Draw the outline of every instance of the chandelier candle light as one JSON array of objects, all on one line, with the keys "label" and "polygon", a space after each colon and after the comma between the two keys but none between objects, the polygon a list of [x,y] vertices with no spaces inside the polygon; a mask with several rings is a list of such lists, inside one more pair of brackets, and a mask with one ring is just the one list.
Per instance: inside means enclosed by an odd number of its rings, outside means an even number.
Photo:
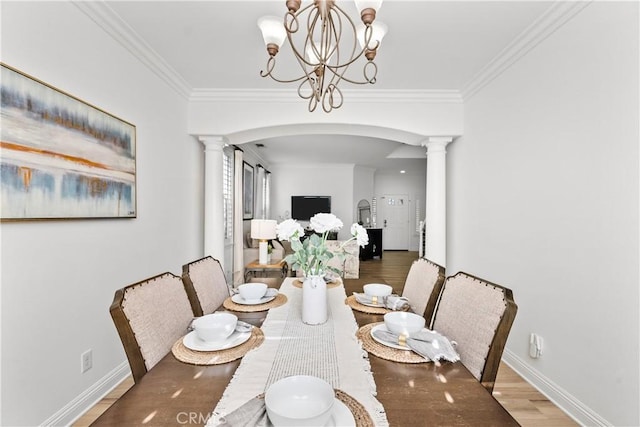
[{"label": "chandelier candle light", "polygon": [[319,213],[310,218],[310,228],[315,232],[303,241],[300,240],[304,233],[302,226],[294,219],[287,219],[276,226],[278,239],[290,241],[294,253],[286,256],[285,261],[291,265],[293,270],[301,270],[304,276],[302,290],[302,319],[304,323],[312,325],[325,323],[328,317],[327,308],[327,288],[324,276],[331,271],[339,274],[339,270],[327,265],[334,256],[345,257],[344,246],[352,240],[357,240],[358,245],[363,247],[368,244],[368,235],[366,229],[357,223],[353,224],[350,229],[352,237],[342,243],[336,253],[331,252],[325,245],[329,232],[338,231],[343,227],[342,221],[332,214],[324,213]]},{"label": "chandelier candle light", "polygon": [[[301,0],[286,0],[287,11],[283,20],[273,16],[262,17],[258,21],[269,56],[266,71],[259,72],[262,77],[270,77],[279,83],[291,83],[299,81],[298,94],[301,98],[309,100],[308,108],[310,112],[314,111],[319,102],[326,113],[343,106],[343,96],[338,84],[343,80],[355,84],[372,84],[376,83],[377,67],[374,61],[380,43],[387,31],[387,25],[375,20],[377,11],[382,4],[382,0],[355,0],[356,8],[360,12],[362,24],[357,24],[336,4],[337,0],[313,0],[311,4],[301,8]],[[293,54],[302,69],[303,74],[297,78],[281,79],[274,76],[275,58],[284,42],[287,38]],[[367,59],[363,67],[363,81],[345,77],[346,69],[363,56]]]},{"label": "chandelier candle light", "polygon": [[259,258],[258,263],[262,265],[267,264],[268,252],[268,244],[267,240],[276,239],[276,228],[277,220],[255,219],[251,221],[251,238],[259,240]]}]

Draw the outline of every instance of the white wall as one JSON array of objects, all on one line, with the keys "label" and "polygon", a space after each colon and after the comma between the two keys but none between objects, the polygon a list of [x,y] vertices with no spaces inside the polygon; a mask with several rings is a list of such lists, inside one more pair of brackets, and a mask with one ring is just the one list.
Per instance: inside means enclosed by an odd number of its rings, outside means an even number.
[{"label": "white wall", "polygon": [[[120,46],[70,2],[2,2],[2,61],[136,125],[137,129],[137,171],[138,217],[134,219],[45,221],[2,223],[2,311],[2,425],[36,425],[46,421],[69,422],[74,410],[69,404],[115,370],[128,367],[121,344],[108,312],[116,289],[165,271],[180,274],[182,264],[202,256],[203,146],[186,133],[187,102],[171,90],[127,51]],[[80,353],[93,349],[93,370],[80,374]]]},{"label": "white wall", "polygon": [[[573,412],[584,424],[640,425],[638,410],[639,394],[639,324],[638,259],[639,214],[638,3],[593,2],[465,104],[465,136],[448,146],[448,275],[463,270],[512,288],[519,309],[507,346],[507,358],[562,403],[574,403]],[[528,357],[528,337],[532,331],[544,338],[544,355],[538,360]]]}]

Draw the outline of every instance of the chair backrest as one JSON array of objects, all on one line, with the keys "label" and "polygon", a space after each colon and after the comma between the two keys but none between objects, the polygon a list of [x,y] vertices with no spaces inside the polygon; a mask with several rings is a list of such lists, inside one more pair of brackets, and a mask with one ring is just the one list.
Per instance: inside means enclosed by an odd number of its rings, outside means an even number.
[{"label": "chair backrest", "polygon": [[110,309],[111,315],[125,350],[135,382],[137,382],[169,352],[175,341],[185,334],[194,315],[182,282],[181,278],[167,272],[125,287],[116,291]]},{"label": "chair backrest", "polygon": [[229,286],[227,284],[223,268],[218,260],[208,256],[184,265],[182,271],[182,278],[184,285],[195,315],[199,316],[212,313],[218,309],[223,303],[226,298],[230,296]]},{"label": "chair backrest", "polygon": [[425,258],[419,258],[413,262],[409,270],[402,292],[402,296],[408,298],[414,312],[425,316],[427,328],[431,325],[433,315],[445,278],[445,269],[441,266]]},{"label": "chair backrest", "polygon": [[457,350],[464,365],[488,390],[492,391],[503,351],[517,311],[511,290],[460,271],[446,279],[435,314],[433,329],[449,338],[457,342]]}]

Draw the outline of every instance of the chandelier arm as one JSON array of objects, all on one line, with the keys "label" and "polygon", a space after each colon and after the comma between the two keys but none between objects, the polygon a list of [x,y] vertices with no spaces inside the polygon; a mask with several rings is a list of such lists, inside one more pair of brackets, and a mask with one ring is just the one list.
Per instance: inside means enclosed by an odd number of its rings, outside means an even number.
[{"label": "chandelier arm", "polygon": [[[340,8],[336,6],[337,11],[332,10],[329,16],[329,20],[327,26],[331,26],[331,31],[328,31],[328,37],[335,36],[334,46],[331,49],[327,56],[327,61],[333,54],[337,54],[336,63],[339,64],[340,62],[340,43],[339,43],[342,38],[343,30],[342,32],[343,27],[342,18],[339,12],[344,13]],[[354,25],[350,18],[345,14],[347,20],[351,25],[354,31],[354,35],[356,34]],[[334,20],[334,16],[335,14],[338,26]],[[331,43],[327,46],[331,47]]]},{"label": "chandelier arm", "polygon": [[[267,75],[270,77],[275,81],[279,83],[292,83],[300,81],[305,79],[309,77],[305,75],[304,75],[294,79],[288,80],[283,80],[273,77],[273,75]],[[267,76],[262,76],[265,77]]]},{"label": "chandelier arm", "polygon": [[[345,68],[345,69],[358,60],[364,55],[365,55],[367,50],[372,50],[367,48],[369,42],[371,38],[372,32],[371,27],[365,27],[365,47],[358,51],[357,55],[352,57],[348,62],[342,64],[330,65],[326,65],[333,70],[340,68]],[[357,51],[354,44],[354,48],[353,52]],[[376,43],[376,46],[380,43]],[[336,73],[338,71],[332,71]],[[354,29],[355,32],[355,26]]]},{"label": "chandelier arm", "polygon": [[[297,49],[293,39],[292,35],[296,31],[287,31],[287,39],[296,59],[297,59],[301,66],[303,66],[302,63],[303,63],[313,68],[316,65],[308,61],[304,52],[306,51],[307,41],[311,41],[311,45],[314,46],[314,43],[310,39],[310,34],[312,34],[313,29],[315,26],[315,20],[316,22],[318,17],[316,14],[315,18],[314,23],[311,27],[308,21],[307,26],[307,35],[305,38],[305,43],[303,46],[303,54]],[[309,5],[302,10],[303,11],[310,7]],[[306,69],[303,68],[306,74]],[[297,20],[297,16],[295,19]],[[290,12],[286,13],[289,14]]]},{"label": "chandelier arm", "polygon": [[[284,26],[287,33],[296,33],[299,29],[299,25],[298,16],[301,16],[304,12],[313,7],[313,3],[308,5],[297,11],[292,11],[290,10],[285,13]],[[292,18],[288,23],[287,18],[288,17]],[[295,26],[290,25],[295,23]]]},{"label": "chandelier arm", "polygon": [[[335,84],[331,84],[327,87],[327,91],[323,94],[322,101],[322,106],[323,110],[327,113],[331,112],[334,109],[338,109],[343,105],[344,99],[341,91]],[[338,95],[337,97],[334,97],[334,93]],[[336,98],[338,101],[336,104]]]},{"label": "chandelier arm", "polygon": [[[317,67],[310,71],[307,71],[305,64],[309,65],[311,68],[315,65],[303,60],[299,55],[294,55],[300,66],[304,74],[304,75],[296,80],[302,80],[306,79],[314,93],[319,90],[318,85],[322,82],[317,82],[316,78],[312,77],[312,73],[315,74],[318,78],[320,77],[316,71]],[[299,87],[303,86],[301,84]]]},{"label": "chandelier arm", "polygon": [[304,62],[310,66],[314,67],[318,65],[310,62],[313,58],[307,58],[307,49],[310,47],[313,54],[320,64],[323,62],[322,45],[323,40],[320,40],[320,47],[318,47],[317,42],[313,37],[315,33],[318,22],[320,19],[321,30],[321,34],[324,34],[324,23],[320,16],[319,12],[316,9],[316,12],[313,16],[309,15],[307,22],[307,34],[304,40],[304,46],[303,55],[299,55]]},{"label": "chandelier arm", "polygon": [[[376,63],[372,61],[368,61],[363,68],[363,73],[364,77],[369,83],[374,84],[376,83],[377,74],[378,70],[377,64]],[[367,71],[367,70],[371,68],[373,69],[372,73],[372,77],[369,78]]]},{"label": "chandelier arm", "polygon": [[272,73],[275,67],[275,57],[270,57],[267,63],[267,71],[260,71],[260,77],[269,77],[275,81],[281,83],[291,83],[299,81],[303,79],[308,78],[308,74],[292,79],[282,79],[275,77]]},{"label": "chandelier arm", "polygon": [[[377,66],[374,61],[369,61],[363,66],[364,71],[365,81],[360,81],[354,80],[344,76],[346,69],[345,69],[340,72],[333,68],[335,67],[327,66],[324,71],[330,71],[333,75],[338,77],[340,81],[341,80],[354,84],[362,85],[367,84],[374,84],[376,79],[377,73]],[[374,68],[373,77],[369,78],[367,76],[366,70],[370,63],[372,68]]]}]

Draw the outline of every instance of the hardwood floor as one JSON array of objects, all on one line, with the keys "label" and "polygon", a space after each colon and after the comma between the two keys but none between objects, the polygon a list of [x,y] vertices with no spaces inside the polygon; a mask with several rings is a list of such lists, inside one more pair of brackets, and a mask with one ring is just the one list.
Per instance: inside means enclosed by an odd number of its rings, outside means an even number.
[{"label": "hardwood floor", "polygon": [[[501,363],[495,385],[493,395],[523,427],[566,427],[579,425],[568,416],[505,364]],[[418,256],[417,252],[399,251],[385,251],[382,260],[378,259],[364,261],[360,263],[360,280],[364,282],[371,282],[386,283],[392,286],[395,292],[401,292],[408,271],[412,263]],[[75,422],[73,427],[85,427],[90,425],[96,418],[133,385],[133,377],[129,377]]]}]

